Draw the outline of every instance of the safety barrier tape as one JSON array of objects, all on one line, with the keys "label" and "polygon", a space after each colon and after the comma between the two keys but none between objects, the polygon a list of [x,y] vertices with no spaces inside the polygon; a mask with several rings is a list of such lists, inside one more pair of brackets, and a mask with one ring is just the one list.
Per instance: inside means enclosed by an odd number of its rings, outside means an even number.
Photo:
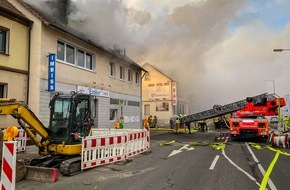
[{"label": "safety barrier tape", "polygon": [[215,150],[221,150],[225,148],[226,143],[222,142],[220,143],[216,143],[210,142],[204,141],[206,142],[190,142],[189,144],[192,146],[210,146]]},{"label": "safety barrier tape", "polygon": [[269,146],[263,146],[256,143],[249,142],[248,144],[255,148],[259,150],[263,149],[267,149],[277,153],[275,155],[275,156],[269,166],[264,176],[261,184],[259,190],[263,190],[266,189],[266,186],[268,182],[269,178],[270,175],[278,159],[280,154],[287,156],[290,156],[290,154],[284,151],[279,150]]},{"label": "safety barrier tape", "polygon": [[160,146],[163,146],[170,145],[176,142],[176,140],[172,140],[172,141],[164,143],[160,143]]},{"label": "safety barrier tape", "polygon": [[248,144],[257,149],[267,149],[275,152],[279,152],[281,154],[286,156],[290,156],[290,153],[288,153],[279,149],[274,148],[270,146],[264,146],[256,143],[250,142]]}]

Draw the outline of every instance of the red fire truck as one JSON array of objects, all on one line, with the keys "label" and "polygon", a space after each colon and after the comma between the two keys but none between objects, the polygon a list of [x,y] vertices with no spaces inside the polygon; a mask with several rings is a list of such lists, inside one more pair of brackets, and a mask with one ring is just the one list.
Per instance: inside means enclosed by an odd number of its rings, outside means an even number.
[{"label": "red fire truck", "polygon": [[256,137],[266,139],[268,139],[269,135],[269,126],[268,119],[264,116],[273,116],[278,115],[279,108],[286,105],[285,99],[273,96],[266,97],[266,96],[262,98],[254,101],[253,98],[246,98],[247,102],[244,108],[239,110],[234,113],[234,117],[230,119],[230,134],[232,139],[245,138],[251,138]]}]

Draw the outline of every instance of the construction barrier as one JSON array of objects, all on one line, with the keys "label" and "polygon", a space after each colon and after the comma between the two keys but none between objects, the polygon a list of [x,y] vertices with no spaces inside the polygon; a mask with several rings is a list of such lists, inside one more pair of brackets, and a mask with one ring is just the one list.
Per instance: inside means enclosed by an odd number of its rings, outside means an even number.
[{"label": "construction barrier", "polygon": [[[17,143],[17,150],[15,151],[20,152],[24,152],[26,148],[27,140],[27,133],[22,129],[18,129],[18,133],[16,137],[14,137],[14,139]],[[3,133],[5,133],[5,129],[4,128]]]},{"label": "construction barrier", "polygon": [[92,135],[85,138],[82,143],[82,161],[81,168],[82,170],[102,165],[116,162],[125,160],[130,157],[139,154],[148,150],[150,146],[149,135],[149,131],[145,129],[130,129],[132,130],[116,129],[111,130],[105,129],[92,129]]},{"label": "construction barrier", "polygon": [[1,181],[1,189],[3,190],[7,189],[8,190],[13,190],[15,189],[16,175],[16,146],[17,142],[15,141],[4,141],[3,144],[2,164]]},{"label": "construction barrier", "polygon": [[128,136],[129,137],[127,147],[127,153],[128,157],[135,156],[133,155],[139,154],[148,150],[150,145],[150,144],[148,141],[149,133],[146,131],[148,130],[142,130],[144,131],[134,132],[130,133]]},{"label": "construction barrier", "polygon": [[270,135],[269,140],[272,146],[272,147],[283,148],[289,148],[289,135],[288,133],[284,133],[272,132]]},{"label": "construction barrier", "polygon": [[26,148],[27,138],[27,133],[22,129],[21,128],[18,132],[18,134],[15,138],[15,141],[17,141],[17,152],[24,152]]},{"label": "construction barrier", "polygon": [[228,138],[232,138],[231,137],[229,133],[219,133],[221,134],[217,137],[214,137],[214,141],[224,141],[230,139]]}]

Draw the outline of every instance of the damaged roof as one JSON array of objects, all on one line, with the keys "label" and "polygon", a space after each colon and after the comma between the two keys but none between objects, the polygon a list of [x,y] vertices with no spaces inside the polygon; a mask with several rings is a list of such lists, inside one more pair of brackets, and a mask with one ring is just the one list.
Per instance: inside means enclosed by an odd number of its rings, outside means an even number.
[{"label": "damaged roof", "polygon": [[22,0],[18,0],[25,8],[40,20],[46,25],[54,28],[70,35],[87,43],[114,56],[119,59],[125,62],[130,64],[130,65],[146,72],[141,66],[131,59],[125,55],[123,55],[108,47],[98,44],[90,39],[89,38],[88,36],[83,33],[80,32],[69,26],[65,23],[59,19],[54,16],[49,14],[49,13],[44,11],[37,7],[27,3]]}]

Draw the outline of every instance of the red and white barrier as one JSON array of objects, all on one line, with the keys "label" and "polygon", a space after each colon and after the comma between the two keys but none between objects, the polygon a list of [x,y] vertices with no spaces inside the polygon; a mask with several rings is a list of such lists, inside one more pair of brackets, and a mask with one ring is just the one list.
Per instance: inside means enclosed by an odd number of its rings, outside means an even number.
[{"label": "red and white barrier", "polygon": [[15,141],[4,141],[3,144],[2,164],[1,181],[1,189],[4,190],[15,190],[16,174],[16,149],[17,142]]},{"label": "red and white barrier", "polygon": [[282,148],[289,148],[289,137],[288,133],[281,133],[283,134],[272,132],[270,135],[269,139],[271,143],[271,144],[273,147]]},{"label": "red and white barrier", "polygon": [[147,130],[145,130],[138,132],[134,132],[128,135],[129,139],[128,138],[127,153],[128,157],[135,156],[133,155],[139,154],[148,150],[149,146],[149,142],[148,144],[147,139],[148,135]]},{"label": "red and white barrier", "polygon": [[94,136],[88,137],[87,138],[83,140],[82,147],[82,164],[81,166],[82,170],[85,169],[89,168],[119,161],[126,159],[126,155],[125,146],[127,142],[127,135],[121,135],[117,136],[98,137]]},{"label": "red and white barrier", "polygon": [[[17,150],[15,151],[20,152],[24,152],[26,148],[27,138],[27,134],[23,129],[19,129],[18,131],[18,135],[13,139],[16,141],[17,141]],[[3,133],[5,133],[5,129],[4,128]]]},{"label": "red and white barrier", "polygon": [[22,129],[20,129],[17,136],[16,135],[15,139],[17,142],[17,152],[24,152],[26,148],[27,138],[27,133]]},{"label": "red and white barrier", "polygon": [[88,138],[83,139],[82,146],[82,162],[81,166],[82,170],[85,169],[124,160],[132,156],[139,154],[148,150],[150,145],[149,131],[145,129],[135,129],[127,130],[119,129],[109,130],[97,129],[93,129],[92,136],[86,137]]}]

